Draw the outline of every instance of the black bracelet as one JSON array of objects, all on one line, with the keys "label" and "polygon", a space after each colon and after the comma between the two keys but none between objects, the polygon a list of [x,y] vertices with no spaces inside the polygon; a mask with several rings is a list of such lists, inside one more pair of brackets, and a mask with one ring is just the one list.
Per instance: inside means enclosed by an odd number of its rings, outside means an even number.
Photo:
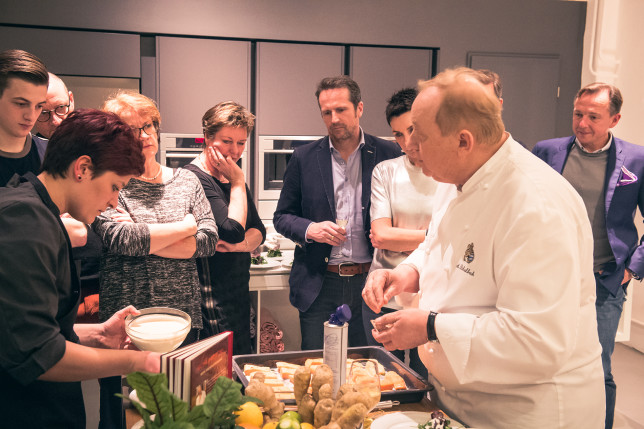
[{"label": "black bracelet", "polygon": [[427,320],[427,324],[426,327],[428,340],[431,342],[438,342],[438,339],[436,334],[435,325],[435,320],[438,313],[432,311],[431,310]]}]

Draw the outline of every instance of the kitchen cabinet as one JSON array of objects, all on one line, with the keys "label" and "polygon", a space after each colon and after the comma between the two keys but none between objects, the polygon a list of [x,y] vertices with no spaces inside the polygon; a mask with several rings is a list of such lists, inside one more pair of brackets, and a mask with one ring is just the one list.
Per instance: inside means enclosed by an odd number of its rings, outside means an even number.
[{"label": "kitchen cabinet", "polygon": [[317,85],[321,78],[343,74],[343,46],[328,45],[261,42],[259,42],[257,46],[257,126],[259,135],[327,135],[326,129],[323,124],[315,95]]},{"label": "kitchen cabinet", "polygon": [[506,130],[512,133],[513,137],[527,148],[531,150],[538,141],[557,137],[556,126],[559,98],[559,90],[560,58],[556,55],[538,55],[503,53],[473,53],[468,53],[468,65],[475,69],[489,69],[498,73],[503,87],[503,118]]},{"label": "kitchen cabinet", "polygon": [[221,101],[232,100],[250,108],[250,88],[251,42],[239,41],[170,37],[157,37],[156,44],[157,98],[162,118],[161,131],[165,133],[197,134],[202,133],[201,118],[208,109]]},{"label": "kitchen cabinet", "polygon": [[140,78],[140,35],[82,31],[60,30],[0,26],[0,51],[7,49],[21,49],[36,55],[46,66],[48,70],[54,73],[63,75],[128,78]]},{"label": "kitchen cabinet", "polygon": [[364,109],[360,124],[366,133],[379,136],[391,136],[391,131],[386,120],[385,111],[387,100],[393,93],[405,87],[416,87],[418,80],[425,80],[431,78],[432,56],[432,50],[428,49],[371,47],[354,46],[350,48],[350,76],[360,85]]}]

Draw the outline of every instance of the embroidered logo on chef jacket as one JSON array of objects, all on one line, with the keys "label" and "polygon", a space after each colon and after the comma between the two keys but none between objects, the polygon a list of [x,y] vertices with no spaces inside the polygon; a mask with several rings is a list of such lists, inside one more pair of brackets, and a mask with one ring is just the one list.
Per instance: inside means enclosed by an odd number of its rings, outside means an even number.
[{"label": "embroidered logo on chef jacket", "polygon": [[474,247],[473,243],[470,243],[467,247],[463,259],[465,262],[470,263],[474,260],[475,255],[474,251]]},{"label": "embroidered logo on chef jacket", "polygon": [[[467,247],[462,260],[469,264],[474,260],[475,256],[474,247],[473,243],[469,243]],[[463,263],[457,264],[457,268],[470,275],[470,276],[474,276],[475,272]]]}]

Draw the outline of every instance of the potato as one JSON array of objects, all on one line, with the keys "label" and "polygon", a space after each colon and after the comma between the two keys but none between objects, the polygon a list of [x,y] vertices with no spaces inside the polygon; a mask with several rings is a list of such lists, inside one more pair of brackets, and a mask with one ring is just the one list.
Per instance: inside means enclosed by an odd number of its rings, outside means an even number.
[{"label": "potato", "polygon": [[314,412],[316,405],[316,403],[313,398],[310,394],[305,394],[301,399],[298,405],[298,412],[301,417],[303,422],[308,422],[306,423],[314,424]]},{"label": "potato", "polygon": [[318,394],[319,400],[326,399],[333,399],[333,390],[332,388],[329,384],[325,384],[320,387]]},{"label": "potato", "polygon": [[367,415],[369,410],[363,403],[357,403],[350,406],[335,423],[339,425],[341,429],[354,429],[358,428],[364,419]]},{"label": "potato", "polygon": [[254,377],[245,389],[245,395],[256,398],[262,401],[264,409],[270,418],[279,418],[284,412],[284,403],[277,400],[275,393],[271,387],[265,384]]},{"label": "potato", "polygon": [[316,404],[314,412],[314,426],[318,428],[328,424],[330,422],[334,405],[336,404],[332,399],[326,398],[327,399],[322,399]]},{"label": "potato", "polygon": [[300,366],[294,373],[294,394],[296,403],[299,407],[300,401],[305,394],[308,390],[311,380],[311,372],[310,368],[304,366]]},{"label": "potato", "polygon": [[370,401],[369,396],[362,392],[348,392],[342,396],[339,400],[337,400],[332,414],[331,421],[336,421],[352,406],[359,403],[364,405],[368,409],[370,405]]},{"label": "potato", "polygon": [[316,403],[319,399],[319,388],[325,384],[329,384],[333,389],[333,373],[330,367],[326,364],[322,364],[316,369],[314,373],[311,381],[312,395]]}]

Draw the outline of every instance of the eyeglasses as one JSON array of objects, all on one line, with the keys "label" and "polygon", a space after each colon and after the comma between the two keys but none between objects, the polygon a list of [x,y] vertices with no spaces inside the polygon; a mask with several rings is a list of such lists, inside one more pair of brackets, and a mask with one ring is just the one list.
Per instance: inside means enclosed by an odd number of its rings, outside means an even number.
[{"label": "eyeglasses", "polygon": [[59,117],[64,119],[69,112],[70,108],[70,104],[66,105],[62,105],[58,106],[54,109],[52,111],[48,110],[42,110],[37,120],[40,122],[45,122],[49,121],[52,112],[56,114]]},{"label": "eyeglasses", "polygon": [[142,134],[141,135],[142,132],[146,134],[146,136],[152,136],[156,134],[157,129],[156,124],[152,123],[148,123],[141,127],[131,127],[135,135],[136,136],[140,138]]}]

